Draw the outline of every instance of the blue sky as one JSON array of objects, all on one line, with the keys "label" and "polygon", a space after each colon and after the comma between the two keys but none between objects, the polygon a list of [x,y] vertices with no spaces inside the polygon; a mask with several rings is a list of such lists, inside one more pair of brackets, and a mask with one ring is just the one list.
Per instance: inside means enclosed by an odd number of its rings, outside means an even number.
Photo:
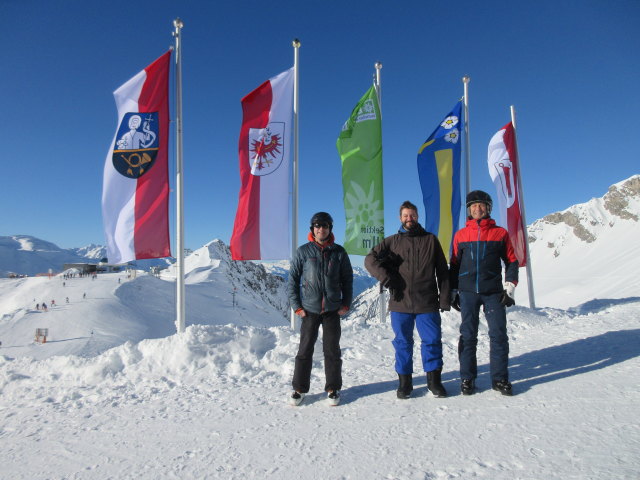
[{"label": "blue sky", "polygon": [[[370,85],[376,60],[382,62],[383,147],[386,231],[391,234],[398,225],[397,208],[404,199],[423,204],[415,166],[418,148],[463,93],[462,75],[470,75],[470,124],[472,187],[494,192],[486,166],[487,145],[492,135],[510,119],[509,105],[516,105],[522,174],[528,222],[604,194],[608,186],[640,172],[640,135],[633,119],[640,108],[640,98],[635,94],[640,73],[640,2],[635,0],[503,2],[369,1],[333,2],[183,1],[125,2],[0,0],[3,48],[0,93],[2,156],[0,235],[30,234],[68,248],[104,242],[100,204],[104,161],[116,128],[117,115],[112,92],[172,46],[173,18],[184,20],[183,38],[185,229],[185,246],[196,249],[216,237],[229,243],[239,190],[237,147],[241,118],[240,99],[259,84],[293,65],[292,39],[300,38],[300,237],[306,236],[308,218],[317,210],[327,210],[336,218],[335,235],[340,243],[344,230],[340,161],[334,144],[343,122]],[[175,171],[172,139],[170,169]]]}]

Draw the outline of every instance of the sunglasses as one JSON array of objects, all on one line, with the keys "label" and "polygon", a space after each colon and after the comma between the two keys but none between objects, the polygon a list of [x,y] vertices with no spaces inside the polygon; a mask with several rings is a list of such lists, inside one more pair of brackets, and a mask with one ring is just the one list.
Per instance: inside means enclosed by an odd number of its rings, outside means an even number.
[{"label": "sunglasses", "polygon": [[319,229],[321,228],[328,229],[330,228],[330,225],[326,223],[314,223],[313,226],[314,228]]}]

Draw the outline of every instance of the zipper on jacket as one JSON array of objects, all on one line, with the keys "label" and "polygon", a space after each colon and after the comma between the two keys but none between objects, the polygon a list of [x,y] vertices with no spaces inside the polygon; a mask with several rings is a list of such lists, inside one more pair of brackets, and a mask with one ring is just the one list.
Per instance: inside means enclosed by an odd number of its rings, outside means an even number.
[{"label": "zipper on jacket", "polygon": [[476,293],[479,293],[479,280],[480,258],[480,240],[481,236],[480,219],[477,223],[478,227],[478,232],[476,246]]}]

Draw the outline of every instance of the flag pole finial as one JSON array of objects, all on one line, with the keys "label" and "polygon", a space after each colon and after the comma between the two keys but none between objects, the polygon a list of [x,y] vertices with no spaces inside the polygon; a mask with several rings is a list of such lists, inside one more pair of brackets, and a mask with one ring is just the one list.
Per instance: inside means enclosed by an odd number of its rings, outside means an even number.
[{"label": "flag pole finial", "polygon": [[382,67],[383,66],[381,62],[376,62],[375,65],[374,65],[377,70],[380,70]]},{"label": "flag pole finial", "polygon": [[470,76],[466,75],[462,77],[462,79],[463,83],[467,84],[469,83],[471,79]]},{"label": "flag pole finial", "polygon": [[292,46],[295,48],[299,48],[301,45],[300,39],[296,38],[292,41]]},{"label": "flag pole finial", "polygon": [[173,22],[175,28],[180,29],[184,27],[184,23],[183,22],[180,18],[176,18]]}]

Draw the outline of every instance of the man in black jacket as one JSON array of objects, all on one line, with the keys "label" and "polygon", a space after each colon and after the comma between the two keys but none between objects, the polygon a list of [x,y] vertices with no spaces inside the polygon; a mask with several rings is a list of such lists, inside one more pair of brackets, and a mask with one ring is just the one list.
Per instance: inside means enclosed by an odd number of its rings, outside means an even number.
[{"label": "man in black jacket", "polygon": [[413,369],[413,334],[415,325],[421,338],[421,352],[423,368],[427,375],[428,390],[437,397],[446,397],[446,391],[441,382],[442,361],[441,319],[439,311],[450,310],[449,274],[446,259],[439,241],[435,235],[425,231],[418,221],[417,206],[406,200],[400,207],[400,220],[402,224],[398,233],[386,238],[378,245],[372,249],[365,259],[365,268],[390,291],[389,309],[391,317],[391,323],[395,336],[393,343],[395,350],[395,368],[399,378],[398,399],[408,399],[413,389],[412,377]]},{"label": "man in black jacket", "polygon": [[341,334],[340,317],[349,310],[352,299],[353,272],[348,255],[343,247],[335,243],[332,232],[333,222],[332,218],[327,212],[318,212],[311,218],[310,227],[309,242],[299,247],[291,264],[288,286],[288,293],[291,307],[301,319],[301,332],[299,349],[295,361],[295,367],[292,385],[294,390],[289,401],[292,405],[298,405],[309,390],[314,348],[320,325],[323,329],[323,348],[326,380],[325,389],[328,394],[328,402],[332,405],[338,405],[340,398],[339,392],[342,387],[340,338]]}]

